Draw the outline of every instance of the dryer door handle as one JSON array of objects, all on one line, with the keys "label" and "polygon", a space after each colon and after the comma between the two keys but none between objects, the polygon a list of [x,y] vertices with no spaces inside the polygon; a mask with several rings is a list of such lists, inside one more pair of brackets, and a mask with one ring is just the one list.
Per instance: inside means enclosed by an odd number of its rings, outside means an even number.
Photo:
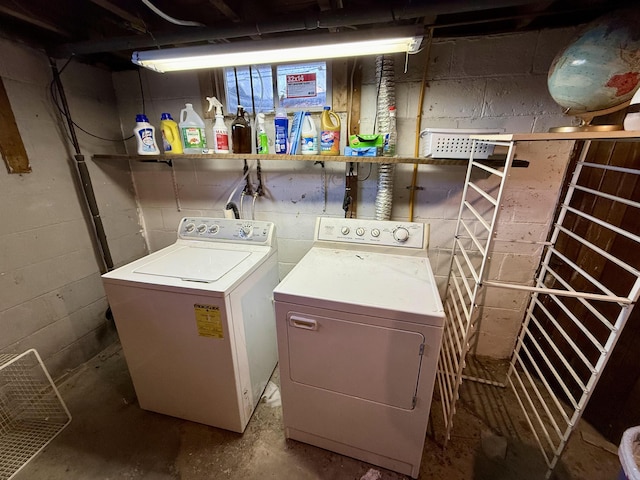
[{"label": "dryer door handle", "polygon": [[309,330],[314,330],[314,331],[318,329],[318,325],[316,320],[295,316],[290,316],[290,325],[294,327]]}]

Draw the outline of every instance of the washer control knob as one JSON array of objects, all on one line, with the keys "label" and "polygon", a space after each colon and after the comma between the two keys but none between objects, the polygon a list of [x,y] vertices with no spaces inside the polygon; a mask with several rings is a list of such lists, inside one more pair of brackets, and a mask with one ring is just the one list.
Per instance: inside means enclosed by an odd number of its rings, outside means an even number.
[{"label": "washer control knob", "polygon": [[403,243],[407,241],[409,237],[409,231],[404,227],[397,227],[393,232],[393,238],[397,241]]},{"label": "washer control knob", "polygon": [[248,224],[242,226],[239,231],[239,236],[242,238],[248,238],[252,235],[253,231],[253,229],[252,225]]},{"label": "washer control knob", "polygon": [[356,230],[356,235],[363,237],[365,233],[365,229],[361,227],[358,227]]},{"label": "washer control knob", "polygon": [[379,237],[380,235],[380,230],[377,228],[373,228],[371,232],[371,235],[374,237]]},{"label": "washer control knob", "polygon": [[219,225],[211,225],[213,226],[209,227],[209,233],[213,235],[217,234],[219,231]]},{"label": "washer control knob", "polygon": [[343,226],[341,229],[341,233],[344,235],[348,235],[350,231],[350,228],[347,226]]},{"label": "washer control knob", "polygon": [[194,231],[195,229],[195,225],[192,223],[190,223],[186,225],[184,229],[186,233],[190,233]]},{"label": "washer control knob", "polygon": [[207,226],[204,224],[199,224],[196,229],[199,234],[202,234],[206,232],[207,230]]}]

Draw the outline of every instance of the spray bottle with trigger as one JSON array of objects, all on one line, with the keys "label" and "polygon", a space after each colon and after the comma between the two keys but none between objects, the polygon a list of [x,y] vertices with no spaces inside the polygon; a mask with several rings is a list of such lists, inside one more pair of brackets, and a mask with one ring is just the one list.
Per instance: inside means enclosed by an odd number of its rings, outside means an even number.
[{"label": "spray bottle with trigger", "polygon": [[212,111],[213,107],[216,107],[215,120],[213,127],[214,139],[214,153],[230,153],[229,144],[229,138],[228,129],[226,126],[222,112],[222,103],[215,97],[205,97],[209,103],[208,111]]}]

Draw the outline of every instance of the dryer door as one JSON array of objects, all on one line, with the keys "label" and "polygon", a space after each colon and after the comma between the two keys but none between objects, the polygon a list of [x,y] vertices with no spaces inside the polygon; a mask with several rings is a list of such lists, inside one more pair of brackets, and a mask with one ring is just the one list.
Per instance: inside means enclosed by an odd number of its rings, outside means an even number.
[{"label": "dryer door", "polygon": [[298,383],[409,410],[414,408],[414,402],[420,371],[424,336],[420,333],[361,322],[302,314],[291,312],[287,318],[287,331],[291,381]]}]

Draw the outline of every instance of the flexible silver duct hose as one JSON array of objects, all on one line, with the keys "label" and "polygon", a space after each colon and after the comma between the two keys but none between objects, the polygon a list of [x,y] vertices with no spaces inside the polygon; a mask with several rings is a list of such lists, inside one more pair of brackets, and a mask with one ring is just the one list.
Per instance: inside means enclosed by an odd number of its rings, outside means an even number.
[{"label": "flexible silver duct hose", "polygon": [[[392,57],[388,56],[378,56],[376,59],[376,79],[379,84],[377,106],[377,133],[382,134],[387,133],[389,126],[389,106],[395,106],[395,92],[394,61]],[[375,202],[375,220],[390,220],[392,207],[393,193],[393,179],[395,168],[395,164],[380,164],[378,174],[378,183],[377,194]]]}]

